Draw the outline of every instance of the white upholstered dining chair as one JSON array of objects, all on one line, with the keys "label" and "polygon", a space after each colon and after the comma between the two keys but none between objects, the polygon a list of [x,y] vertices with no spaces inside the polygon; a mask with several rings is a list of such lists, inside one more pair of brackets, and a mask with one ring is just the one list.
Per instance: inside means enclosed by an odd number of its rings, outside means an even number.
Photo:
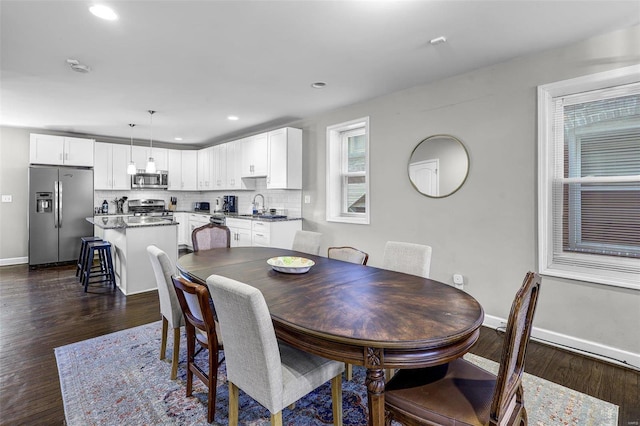
[{"label": "white upholstered dining chair", "polygon": [[432,249],[430,246],[418,244],[392,241],[388,241],[385,246],[383,260],[383,264],[382,268],[408,274],[429,278]]},{"label": "white upholstered dining chair", "polygon": [[298,230],[295,234],[292,246],[292,250],[302,252],[314,255],[319,255],[322,234],[317,232],[310,231]]},{"label": "white upholstered dining chair", "polygon": [[238,424],[238,408],[239,388],[270,411],[272,426],[282,425],[282,410],[329,380],[332,384],[333,425],[342,425],[342,375],[344,364],[301,351],[286,344],[277,341],[273,324],[265,299],[259,290],[246,284],[227,278],[211,274],[206,281],[214,301],[224,345],[229,387],[229,425],[234,426]]},{"label": "white upholstered dining chair", "polygon": [[162,317],[162,330],[160,354],[160,360],[165,359],[168,329],[170,327],[173,331],[173,345],[172,364],[170,377],[172,380],[176,379],[177,375],[181,327],[185,325],[184,318],[170,275],[175,274],[175,267],[170,260],[166,253],[154,245],[149,245],[147,250],[153,269],[157,284],[160,303],[160,310]]}]

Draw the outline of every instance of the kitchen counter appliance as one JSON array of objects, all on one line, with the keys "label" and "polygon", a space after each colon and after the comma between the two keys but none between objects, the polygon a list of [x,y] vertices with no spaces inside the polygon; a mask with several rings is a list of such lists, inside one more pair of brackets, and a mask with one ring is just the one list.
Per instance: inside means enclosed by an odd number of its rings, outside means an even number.
[{"label": "kitchen counter appliance", "polygon": [[30,166],[29,171],[29,211],[28,215],[29,229],[29,266],[77,261],[80,247],[80,238],[89,235],[93,235],[93,226],[84,219],[94,216],[93,183],[93,170],[80,168],[60,167]]},{"label": "kitchen counter appliance", "polygon": [[173,219],[173,211],[166,209],[165,201],[161,199],[141,199],[139,200],[128,200],[129,213],[135,216],[162,216],[168,219]]},{"label": "kitchen counter appliance", "polygon": [[210,209],[210,203],[208,202],[195,202],[194,205],[194,211],[199,212],[204,212],[209,213]]},{"label": "kitchen counter appliance", "polygon": [[223,212],[228,213],[237,213],[238,211],[238,197],[236,196],[229,196],[227,195],[223,197]]}]

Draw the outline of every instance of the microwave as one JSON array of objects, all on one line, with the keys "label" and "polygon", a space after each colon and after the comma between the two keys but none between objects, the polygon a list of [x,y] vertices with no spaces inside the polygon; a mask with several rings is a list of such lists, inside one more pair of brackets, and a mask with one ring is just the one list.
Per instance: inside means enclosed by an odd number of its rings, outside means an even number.
[{"label": "microwave", "polygon": [[156,173],[147,173],[143,170],[138,170],[137,173],[131,176],[131,189],[168,189],[168,171],[159,171]]}]

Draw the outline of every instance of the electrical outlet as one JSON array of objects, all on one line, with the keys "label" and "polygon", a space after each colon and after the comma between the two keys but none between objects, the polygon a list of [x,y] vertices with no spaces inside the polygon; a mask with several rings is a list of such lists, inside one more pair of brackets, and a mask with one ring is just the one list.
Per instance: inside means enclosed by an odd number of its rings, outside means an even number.
[{"label": "electrical outlet", "polygon": [[460,274],[454,274],[453,277],[453,282],[455,287],[462,290],[464,286],[464,277]]},{"label": "electrical outlet", "polygon": [[307,204],[311,203],[311,199],[310,195],[305,195],[304,198],[304,203]]},{"label": "electrical outlet", "polygon": [[8,203],[12,202],[12,195],[4,195],[4,193],[1,197],[1,201],[4,203]]}]

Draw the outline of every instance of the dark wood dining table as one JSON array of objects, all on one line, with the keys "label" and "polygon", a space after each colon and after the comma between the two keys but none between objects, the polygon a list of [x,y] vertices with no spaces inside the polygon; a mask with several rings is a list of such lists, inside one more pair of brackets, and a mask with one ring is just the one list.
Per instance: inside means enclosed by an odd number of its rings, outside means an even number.
[{"label": "dark wood dining table", "polygon": [[[289,250],[263,247],[237,247],[215,249],[190,253],[179,258],[177,264],[179,272],[196,283],[205,284],[208,276],[216,274],[244,282],[261,290],[269,308],[278,339],[302,350],[331,359],[365,367],[369,415],[369,425],[384,426],[384,407],[385,369],[406,368],[418,368],[443,364],[464,355],[477,340],[484,315],[481,305],[470,295],[446,284],[416,276],[368,266],[363,266]],[[267,263],[267,259],[279,256],[300,256],[313,260],[315,264],[308,272],[301,274],[289,274],[275,271]]]}]

